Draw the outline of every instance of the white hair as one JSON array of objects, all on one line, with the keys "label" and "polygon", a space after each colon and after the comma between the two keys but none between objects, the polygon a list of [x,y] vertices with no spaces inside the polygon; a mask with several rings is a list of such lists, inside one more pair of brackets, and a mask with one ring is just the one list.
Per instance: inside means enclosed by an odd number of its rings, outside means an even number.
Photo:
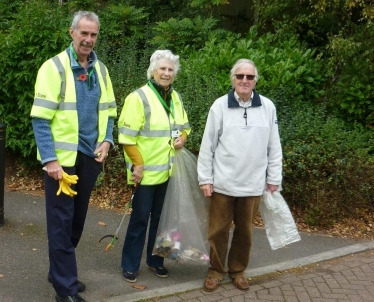
[{"label": "white hair", "polygon": [[232,85],[233,88],[234,86],[234,80],[235,74],[237,69],[244,66],[244,65],[251,64],[255,69],[255,79],[254,79],[256,82],[257,83],[259,77],[257,68],[255,64],[252,60],[246,59],[238,59],[232,68],[230,74],[230,78]]},{"label": "white hair", "polygon": [[77,27],[78,29],[78,24],[81,19],[84,18],[88,19],[90,21],[96,22],[98,25],[98,29],[100,29],[100,24],[99,17],[94,12],[84,11],[78,11],[74,13],[73,21],[72,22],[71,27],[76,33]]},{"label": "white hair", "polygon": [[150,63],[149,67],[147,71],[147,76],[148,80],[150,80],[154,71],[157,69],[158,65],[160,59],[166,59],[173,63],[174,67],[174,79],[177,74],[180,65],[179,61],[179,57],[178,55],[174,55],[170,50],[156,50],[152,55],[150,59]]}]

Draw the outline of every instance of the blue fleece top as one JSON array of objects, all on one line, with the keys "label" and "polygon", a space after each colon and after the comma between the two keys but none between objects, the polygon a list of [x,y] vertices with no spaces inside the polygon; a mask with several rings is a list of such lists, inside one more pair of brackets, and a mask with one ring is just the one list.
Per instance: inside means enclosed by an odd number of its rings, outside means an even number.
[{"label": "blue fleece top", "polygon": [[[94,66],[98,58],[93,50],[89,57],[89,63],[87,71],[77,61],[74,57],[69,48],[67,48],[71,63],[71,67],[75,78],[75,84],[77,104],[77,109],[79,129],[79,134],[78,151],[79,151],[91,157],[97,157],[93,150],[95,150],[98,136],[98,109],[101,92],[98,77]],[[50,121],[38,118],[33,118],[32,122],[36,140],[42,160],[42,164],[58,159],[55,152],[52,134],[50,126]],[[109,116],[106,136],[104,140],[114,145],[112,132],[114,123],[114,118]],[[87,74],[87,81],[80,81],[78,76],[82,74]]]}]

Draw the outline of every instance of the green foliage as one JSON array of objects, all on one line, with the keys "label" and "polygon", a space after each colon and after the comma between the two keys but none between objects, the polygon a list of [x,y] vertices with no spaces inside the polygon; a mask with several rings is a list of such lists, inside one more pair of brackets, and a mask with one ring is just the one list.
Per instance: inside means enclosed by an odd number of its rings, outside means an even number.
[{"label": "green foliage", "polygon": [[214,73],[210,73],[206,70],[208,66],[202,65],[196,60],[189,60],[184,62],[179,75],[174,84],[177,91],[181,93],[183,103],[188,116],[192,131],[188,139],[186,146],[190,151],[196,154],[199,151],[203,133],[209,109],[214,100],[220,96],[219,85],[217,85],[217,79]]},{"label": "green foliage", "polygon": [[[167,22],[171,17],[177,20],[181,20],[185,18],[192,19],[198,16],[212,17],[213,13],[213,7],[220,5],[224,5],[230,2],[226,0],[169,0],[166,3],[165,0],[129,0],[125,2],[129,5],[132,5],[138,8],[142,7],[146,9],[149,14],[149,19],[148,21],[151,26],[153,26],[159,22]],[[115,0],[113,0],[113,2],[118,2]]]},{"label": "green foliage", "polygon": [[374,128],[374,88],[373,84],[374,78],[374,25],[371,23],[365,25],[355,26],[355,35],[349,36],[342,33],[331,38],[328,46],[328,50],[330,54],[328,61],[328,66],[331,71],[331,85],[327,91],[332,110],[338,115],[349,121],[357,121],[370,128]]},{"label": "green foliage", "polygon": [[101,30],[99,43],[106,43],[115,50],[116,48],[130,40],[144,38],[145,31],[144,26],[149,13],[145,12],[145,8],[136,8],[135,6],[131,6],[125,2],[119,1],[115,1],[115,4],[110,4],[101,10],[100,12]]},{"label": "green foliage", "polygon": [[100,3],[99,1],[85,0],[68,0],[63,5],[67,7],[68,11],[72,14],[77,11],[91,11],[98,12],[98,10]]},{"label": "green foliage", "polygon": [[193,151],[198,151],[205,124],[205,119],[209,108],[215,99],[228,92],[231,87],[230,76],[230,71],[234,63],[241,58],[250,58],[256,63],[260,76],[256,89],[262,94],[273,99],[276,103],[278,108],[282,113],[283,107],[287,108],[287,104],[297,96],[301,96],[307,101],[318,99],[324,92],[321,86],[325,80],[320,61],[315,58],[314,52],[307,49],[295,39],[284,40],[278,41],[273,34],[258,36],[256,31],[253,27],[246,38],[241,38],[237,35],[232,35],[224,40],[217,40],[213,39],[206,42],[206,47],[192,53],[184,61],[181,72],[175,84],[181,92],[193,130],[193,134],[189,140],[189,145]]},{"label": "green foliage", "polygon": [[12,1],[6,0],[0,0],[0,17],[1,15],[0,24],[0,32],[4,30],[7,30],[10,26],[10,21],[14,19],[14,15],[17,11],[19,6],[22,5],[23,0],[16,0]]},{"label": "green foliage", "polygon": [[229,1],[227,0],[192,0],[190,5],[192,6],[190,7],[212,8],[210,7],[221,5],[229,4]]},{"label": "green foliage", "polygon": [[[181,95],[193,129],[186,146],[197,155],[208,112],[214,100],[227,93],[231,86],[229,78],[230,69],[238,58],[248,58],[256,62],[260,75],[256,90],[276,103],[284,155],[284,196],[291,206],[298,206],[307,212],[306,222],[310,224],[330,225],[343,215],[348,215],[361,207],[374,207],[374,163],[373,132],[367,129],[374,127],[373,72],[374,52],[373,7],[370,1],[360,0],[329,1],[323,0],[256,0],[254,16],[259,27],[251,27],[246,36],[230,33],[222,25],[223,16],[213,16],[213,6],[226,4],[226,0],[170,0],[166,6],[164,0],[108,0],[102,1],[70,0],[59,6],[57,1],[21,0],[8,1],[0,0],[0,70],[4,77],[0,84],[0,121],[7,125],[6,148],[22,158],[31,158],[31,163],[35,163],[35,144],[29,117],[37,70],[42,63],[65,48],[71,40],[68,34],[72,13],[78,10],[92,10],[98,13],[102,25],[96,51],[100,59],[107,65],[113,83],[119,112],[125,98],[130,92],[144,84],[150,56],[156,48],[169,48],[181,57],[181,69],[173,86]],[[115,192],[116,196],[121,194],[125,177],[122,149],[116,148],[106,162],[97,184],[97,194]],[[113,136],[117,140],[117,127]]]},{"label": "green foliage", "polygon": [[34,85],[38,68],[47,59],[59,52],[67,45],[68,31],[69,24],[66,18],[66,14],[63,7],[58,7],[57,0],[55,4],[51,4],[44,1],[30,0],[19,6],[18,11],[9,22],[9,28],[5,33],[0,35],[0,71],[3,76],[0,85],[0,93],[4,99],[4,103],[0,104],[0,120],[7,125],[6,142],[7,148],[26,157],[36,152],[30,120],[30,112],[33,99],[33,95]]},{"label": "green foliage", "polygon": [[186,46],[196,50],[202,48],[210,37],[213,37],[221,39],[227,35],[227,31],[220,29],[214,29],[218,21],[218,20],[211,17],[207,18],[202,18],[200,15],[192,19],[188,18],[184,18],[180,20],[172,18],[165,22],[158,22],[156,27],[154,29],[156,33],[151,42],[156,48],[171,49],[176,52],[182,51]]},{"label": "green foliage", "polygon": [[374,149],[373,145],[374,139],[374,133],[368,132],[360,124],[348,124],[337,118],[328,116],[327,109],[323,106],[297,101],[289,106],[290,113],[284,113],[279,125],[280,129],[284,155],[283,185],[285,198],[290,204],[298,206],[308,212],[308,224],[327,225],[343,216],[351,215],[355,208],[370,206],[374,207],[374,194],[371,190],[374,186]]},{"label": "green foliage", "polygon": [[343,29],[349,32],[352,24],[358,24],[366,20],[372,19],[374,16],[371,1],[357,0],[332,1],[320,0],[298,0],[296,4],[294,0],[259,0],[256,9],[259,17],[258,24],[262,30],[268,31],[269,29],[275,32],[281,37],[287,38],[290,35],[297,34],[302,41],[306,42],[312,47],[317,47],[322,49],[328,42],[328,36],[337,34]]},{"label": "green foliage", "polygon": [[372,1],[356,0],[333,1],[317,0],[299,0],[297,5],[292,0],[277,0],[273,1],[261,0],[257,8],[259,13],[259,25],[263,30],[269,28],[269,24],[272,23],[272,28],[280,38],[287,39],[293,33],[297,34],[299,38],[318,50],[325,59],[325,70],[330,80],[326,86],[326,98],[329,102],[331,111],[348,121],[357,121],[369,128],[374,128],[374,93],[373,84],[374,40],[373,27],[374,9]]},{"label": "green foliage", "polygon": [[108,43],[100,43],[96,50],[98,56],[106,65],[108,69],[113,86],[117,102],[118,109],[121,110],[125,98],[129,93],[143,85],[147,82],[146,72],[148,68],[150,55],[155,51],[147,48],[141,49],[137,47],[137,41],[130,39],[117,47],[113,54],[113,48]]}]

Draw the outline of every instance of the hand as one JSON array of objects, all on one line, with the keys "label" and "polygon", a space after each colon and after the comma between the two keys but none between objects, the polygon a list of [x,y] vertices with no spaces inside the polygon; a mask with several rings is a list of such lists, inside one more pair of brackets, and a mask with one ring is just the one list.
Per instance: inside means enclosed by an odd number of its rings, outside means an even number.
[{"label": "hand", "polygon": [[267,191],[271,193],[275,192],[279,187],[278,185],[267,184],[266,192]]},{"label": "hand", "polygon": [[63,175],[62,180],[59,181],[59,188],[56,194],[58,196],[62,192],[67,195],[71,197],[73,197],[78,194],[77,193],[77,192],[72,189],[71,186],[72,185],[76,184],[78,179],[77,175],[69,175],[65,172],[63,172]]},{"label": "hand", "polygon": [[205,197],[210,197],[212,195],[213,191],[213,185],[211,184],[203,184],[205,185],[200,185],[200,189],[201,189]]},{"label": "hand", "polygon": [[102,162],[103,162],[108,155],[108,154],[110,147],[110,143],[108,142],[103,142],[94,152],[98,157],[95,158],[96,161],[101,163]]},{"label": "hand", "polygon": [[174,140],[174,147],[175,149],[179,149],[183,148],[183,147],[185,143],[185,141],[183,137],[181,136],[180,136]]},{"label": "hand", "polygon": [[131,176],[130,180],[137,183],[140,183],[143,176],[144,165],[137,165],[139,166],[134,166],[132,174],[132,178]]},{"label": "hand", "polygon": [[48,175],[56,180],[62,180],[63,174],[63,170],[61,166],[58,162],[59,161],[52,161],[47,163],[46,162],[45,168],[47,169],[45,169]]}]

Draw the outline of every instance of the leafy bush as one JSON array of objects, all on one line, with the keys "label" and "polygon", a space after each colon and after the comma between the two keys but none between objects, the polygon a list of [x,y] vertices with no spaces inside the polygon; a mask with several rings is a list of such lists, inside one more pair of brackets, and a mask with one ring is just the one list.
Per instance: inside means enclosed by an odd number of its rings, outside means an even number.
[{"label": "leafy bush", "polygon": [[119,57],[117,52],[116,54],[117,47],[120,47],[124,43],[131,41],[138,40],[145,37],[147,30],[143,29],[149,15],[145,10],[145,8],[138,8],[129,5],[125,2],[121,1],[115,1],[116,3],[110,4],[101,10],[100,15],[101,26],[99,44],[105,43],[107,48],[112,48],[114,58],[122,58],[123,54]]},{"label": "leafy bush", "polygon": [[203,47],[208,39],[213,36],[213,37],[222,39],[229,33],[223,29],[217,29],[216,27],[218,20],[211,17],[203,18],[200,15],[192,19],[188,18],[184,18],[180,20],[172,18],[164,22],[158,22],[154,29],[156,33],[150,43],[154,45],[158,48],[169,49],[179,53],[187,46],[193,49],[197,50]]},{"label": "leafy bush", "polygon": [[0,35],[0,71],[3,76],[0,85],[0,92],[4,99],[4,102],[0,104],[0,120],[7,125],[6,140],[6,146],[11,150],[26,157],[36,153],[36,151],[30,119],[30,112],[33,101],[34,85],[38,69],[45,60],[53,56],[64,49],[68,43],[68,31],[69,23],[65,9],[57,4],[49,3],[45,1],[30,0],[26,2],[18,7],[18,13],[14,15],[14,19],[9,20],[9,28]]},{"label": "leafy bush", "polygon": [[283,185],[285,198],[290,204],[305,210],[308,214],[306,222],[310,224],[329,225],[342,216],[349,216],[356,208],[365,207],[374,207],[374,194],[372,188],[374,188],[374,134],[367,131],[359,124],[346,124],[343,120],[327,115],[327,110],[324,106],[301,102],[296,102],[290,106],[290,114],[280,120],[279,124],[284,154],[284,178]]},{"label": "leafy bush", "polygon": [[274,100],[277,105],[279,111],[287,110],[289,102],[293,102],[296,97],[301,97],[307,102],[317,99],[325,92],[321,87],[325,79],[321,63],[315,56],[314,52],[307,49],[295,39],[290,39],[286,41],[278,41],[274,35],[269,34],[259,37],[254,26],[248,34],[246,38],[242,38],[238,35],[232,35],[224,40],[218,40],[212,39],[207,42],[204,48],[193,52],[183,62],[181,73],[175,85],[181,93],[189,116],[193,131],[188,143],[194,152],[199,150],[200,143],[205,124],[205,120],[210,106],[216,98],[227,93],[231,87],[229,76],[233,64],[240,58],[250,58],[257,64],[260,76],[256,89],[260,93]]},{"label": "leafy bush", "polygon": [[374,88],[372,84],[374,80],[374,24],[370,23],[355,27],[355,35],[350,37],[342,34],[332,37],[328,46],[330,56],[328,60],[328,66],[331,71],[331,84],[327,92],[330,102],[332,110],[338,115],[349,121],[357,121],[370,128],[374,128]]}]

